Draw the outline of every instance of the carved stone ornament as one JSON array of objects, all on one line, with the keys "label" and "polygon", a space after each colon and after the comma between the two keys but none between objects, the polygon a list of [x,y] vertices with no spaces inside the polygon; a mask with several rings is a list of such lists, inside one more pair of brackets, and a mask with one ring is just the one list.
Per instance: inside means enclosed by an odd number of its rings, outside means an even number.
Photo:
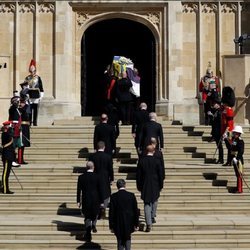
[{"label": "carved stone ornament", "polygon": [[198,4],[194,3],[183,3],[183,12],[186,13],[197,13],[199,9]]},{"label": "carved stone ornament", "polygon": [[91,18],[90,17],[88,13],[81,12],[77,12],[77,20],[76,20],[79,27],[82,27],[86,22],[87,21]]},{"label": "carved stone ornament", "polygon": [[15,5],[10,3],[2,3],[4,4],[0,4],[0,13],[12,13],[10,12],[14,13],[15,11]]},{"label": "carved stone ornament", "polygon": [[159,26],[160,22],[160,13],[148,13],[147,16],[145,16],[148,21],[150,21],[153,25],[158,26]]},{"label": "carved stone ornament", "polygon": [[250,10],[250,4],[248,3],[243,3],[241,4],[242,8],[242,11],[247,12],[249,12]]},{"label": "carved stone ornament", "polygon": [[202,12],[205,13],[216,13],[218,11],[218,7],[217,4],[211,3],[203,3],[202,6]]},{"label": "carved stone ornament", "polygon": [[20,4],[19,7],[19,12],[26,13],[34,13],[35,11],[35,5],[30,3],[22,3],[24,4]]},{"label": "carved stone ornament", "polygon": [[54,13],[55,9],[55,5],[52,3],[41,3],[43,4],[39,4],[38,11],[44,13]]},{"label": "carved stone ornament", "polygon": [[237,5],[234,3],[221,3],[221,8],[222,6],[221,12],[226,13],[236,13],[237,11]]}]

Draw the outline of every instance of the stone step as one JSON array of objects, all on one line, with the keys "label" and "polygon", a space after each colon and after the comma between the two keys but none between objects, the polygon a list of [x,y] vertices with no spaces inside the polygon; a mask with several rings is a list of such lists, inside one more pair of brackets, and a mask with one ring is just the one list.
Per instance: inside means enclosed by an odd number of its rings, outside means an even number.
[{"label": "stone step", "polygon": [[[167,240],[163,239],[155,241],[147,239],[137,240],[132,241],[132,247],[138,249],[160,249],[158,248],[167,249],[163,247],[167,245],[170,249],[184,247],[187,249],[196,247],[206,247],[208,246],[214,249],[224,247],[230,248],[245,247],[245,248],[250,247],[250,239],[244,239],[240,240],[234,239],[211,239],[213,240],[205,239],[200,239],[194,240],[190,239],[184,240]],[[0,240],[0,248],[5,249],[11,244],[11,249],[18,249],[22,248],[29,249],[35,249],[54,248],[54,247],[62,249],[71,247],[75,249],[100,249],[101,247],[105,249],[116,249],[116,241],[114,237],[112,239],[98,240],[94,240],[93,243],[83,243],[82,241],[73,239],[71,240],[14,240],[16,241],[8,240]]]},{"label": "stone step", "polygon": [[[219,206],[223,209],[229,206],[233,209],[238,206],[245,209],[245,207],[249,206],[250,201],[247,199],[243,200],[236,197],[234,200],[215,200],[217,199],[209,200],[197,200],[199,199],[192,200],[186,199],[188,200],[175,200],[159,199],[160,201],[158,205],[158,210],[161,211],[167,210],[172,210],[180,206],[184,208],[196,207],[196,210],[202,209],[206,209],[207,207],[214,208],[218,208]],[[47,200],[37,199],[33,200],[27,199],[17,199],[19,198],[13,199],[3,200],[0,202],[1,206],[0,210],[4,210],[9,209],[10,211],[15,210],[12,206],[17,205],[19,209],[36,209],[43,206],[47,209],[62,208],[78,209],[76,205],[76,199],[73,195],[72,198],[63,198],[60,200],[55,199],[53,200]],[[138,204],[142,207],[144,202],[138,198]]]},{"label": "stone step", "polygon": [[[171,215],[183,215],[187,214],[191,215],[193,214],[208,215],[212,214],[217,215],[222,214],[226,214],[230,213],[231,215],[235,215],[239,213],[242,213],[250,216],[249,205],[240,207],[236,205],[235,206],[227,207],[228,206],[223,207],[220,205],[218,206],[206,206],[202,207],[192,206],[187,206],[179,208],[175,207],[171,208],[172,207],[163,207],[159,206],[157,213],[160,215],[168,214]],[[80,212],[78,208],[71,208],[66,207],[66,208],[58,206],[52,207],[37,207],[23,206],[21,207],[17,207],[11,208],[11,214],[35,214],[43,216],[48,214],[53,215],[57,214],[60,215],[72,215],[70,216],[80,215]],[[4,215],[10,213],[10,207],[0,206],[0,213]]]},{"label": "stone step", "polygon": [[[178,190],[174,187],[171,188],[167,187],[161,193],[160,200],[175,201],[183,200],[184,201],[204,199],[208,202],[211,200],[220,200],[221,202],[225,201],[230,200],[234,202],[239,199],[242,200],[247,200],[250,198],[250,194],[246,189],[246,193],[238,194],[229,193],[225,187],[215,187],[212,191],[214,192],[207,192],[207,189],[203,190],[195,190],[192,192],[182,192]],[[1,202],[5,202],[9,200],[24,200],[22,199],[31,200],[48,200],[60,201],[71,200],[75,201],[76,193],[76,187],[69,190],[66,188],[61,191],[63,193],[58,193],[54,191],[54,188],[48,187],[46,188],[50,191],[49,193],[43,192],[45,193],[35,192],[29,192],[29,189],[31,189],[34,187],[27,188],[25,185],[23,190],[20,189],[20,187],[13,185],[12,189],[16,191],[15,195],[0,195],[5,198]],[[134,192],[139,202],[140,199],[140,194],[134,186],[133,188],[128,188],[129,192]],[[114,187],[111,192],[115,192],[117,191]],[[15,189],[15,187],[18,187],[18,189]],[[216,191],[220,189],[220,192]]]},{"label": "stone step", "polygon": [[[163,238],[169,240],[199,239],[215,239],[248,239],[250,234],[250,230],[186,230],[188,231],[182,230],[180,231],[174,230],[154,231],[152,229],[151,233],[146,235],[144,231],[139,231],[135,232],[132,236],[133,240],[142,240],[146,238],[152,240],[158,240]],[[74,238],[78,239],[81,238],[85,231],[84,228],[83,230],[71,231],[72,232],[62,231],[8,231],[2,231],[0,235],[0,240],[30,240],[34,239],[39,240],[47,239],[51,240],[55,239],[59,240],[62,239],[69,240]],[[113,238],[113,235],[108,231],[100,231],[97,224],[98,233],[93,234],[93,240],[99,240],[104,239]]]}]

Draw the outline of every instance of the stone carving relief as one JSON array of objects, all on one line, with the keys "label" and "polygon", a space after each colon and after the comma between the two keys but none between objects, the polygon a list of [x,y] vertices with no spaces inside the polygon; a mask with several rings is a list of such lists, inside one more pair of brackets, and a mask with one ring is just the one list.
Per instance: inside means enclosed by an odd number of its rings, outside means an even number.
[{"label": "stone carving relief", "polygon": [[236,13],[237,11],[237,5],[234,3],[221,3],[221,8],[222,6],[221,12],[226,13]]},{"label": "stone carving relief", "polygon": [[[104,13],[98,12],[99,13],[95,12],[96,13],[92,12],[87,13],[85,12],[77,12],[76,23],[77,21],[78,28],[80,28],[86,24],[89,20],[99,15],[101,15]],[[147,20],[151,23],[159,30],[160,24],[160,12],[148,13],[148,12],[144,14],[138,13],[136,13],[136,15],[141,17]],[[132,13],[124,13],[132,15],[130,14]],[[111,13],[107,13],[105,14],[109,14]]]},{"label": "stone carving relief", "polygon": [[38,9],[39,12],[44,13],[54,13],[55,9],[55,5],[52,3],[41,3],[43,4],[39,4]]},{"label": "stone carving relief", "polygon": [[19,12],[26,13],[34,13],[35,11],[35,5],[30,3],[23,3],[19,5]]},{"label": "stone carving relief", "polygon": [[158,12],[154,13],[149,13],[143,16],[143,17],[153,24],[153,25],[157,27],[158,31],[159,30],[160,22],[160,13]]},{"label": "stone carving relief", "polygon": [[197,13],[199,9],[199,8],[198,4],[194,3],[183,3],[183,12],[186,13]]},{"label": "stone carving relief", "polygon": [[250,4],[248,3],[243,3],[241,4],[242,8],[242,11],[246,12],[250,12]]},{"label": "stone carving relief", "polygon": [[201,11],[204,13],[214,13],[218,12],[218,5],[213,3],[202,3],[201,6]]},{"label": "stone carving relief", "polygon": [[12,13],[10,12],[14,13],[16,8],[15,9],[15,4],[9,3],[2,3],[4,4],[0,4],[0,13]]}]

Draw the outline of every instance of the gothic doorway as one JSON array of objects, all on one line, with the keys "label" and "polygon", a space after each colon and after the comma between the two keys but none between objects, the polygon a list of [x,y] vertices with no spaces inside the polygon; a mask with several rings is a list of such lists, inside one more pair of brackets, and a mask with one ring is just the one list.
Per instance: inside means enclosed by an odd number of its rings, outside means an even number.
[{"label": "gothic doorway", "polygon": [[114,55],[123,56],[130,58],[138,70],[141,77],[141,83],[140,87],[141,95],[141,100],[146,102],[150,111],[155,111],[156,93],[156,46],[155,39],[151,31],[144,25],[140,23],[126,19],[118,18],[111,19],[98,22],[90,26],[84,33],[81,44],[81,99],[82,115],[99,115],[102,109],[102,96],[103,90],[102,86],[104,73],[107,65],[111,63]]}]

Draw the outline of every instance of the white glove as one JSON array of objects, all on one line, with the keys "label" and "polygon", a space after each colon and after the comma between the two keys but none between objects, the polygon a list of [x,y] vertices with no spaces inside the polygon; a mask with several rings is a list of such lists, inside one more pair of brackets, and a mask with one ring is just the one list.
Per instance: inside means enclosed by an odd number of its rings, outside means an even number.
[{"label": "white glove", "polygon": [[213,116],[212,112],[210,110],[209,112],[208,110],[207,115],[212,116]]},{"label": "white glove", "polygon": [[236,161],[238,160],[234,157],[232,161],[234,165],[236,165],[238,161]]},{"label": "white glove", "polygon": [[222,137],[224,138],[222,139],[226,139],[228,137],[227,133],[224,133]]}]

